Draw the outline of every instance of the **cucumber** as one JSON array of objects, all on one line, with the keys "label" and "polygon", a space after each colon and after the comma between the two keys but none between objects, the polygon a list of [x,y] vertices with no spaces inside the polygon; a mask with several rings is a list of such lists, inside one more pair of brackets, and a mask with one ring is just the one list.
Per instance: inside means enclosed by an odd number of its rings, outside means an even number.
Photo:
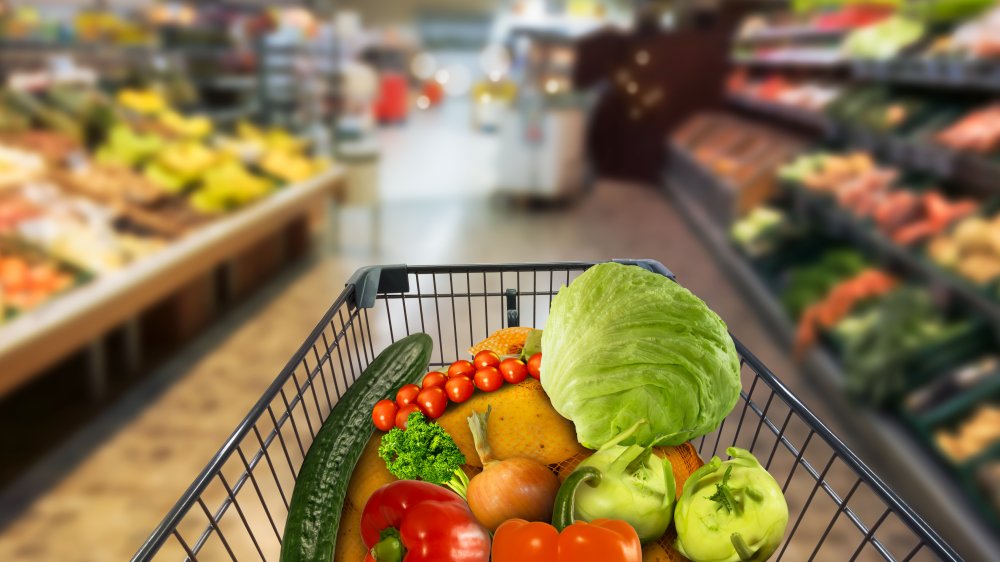
[{"label": "cucumber", "polygon": [[282,540],[280,560],[284,562],[329,562],[333,557],[342,508],[351,475],[366,443],[372,434],[371,409],[375,403],[402,385],[415,381],[427,371],[432,349],[432,339],[425,333],[416,333],[399,340],[380,353],[338,402],[317,434],[301,466],[293,492]]}]

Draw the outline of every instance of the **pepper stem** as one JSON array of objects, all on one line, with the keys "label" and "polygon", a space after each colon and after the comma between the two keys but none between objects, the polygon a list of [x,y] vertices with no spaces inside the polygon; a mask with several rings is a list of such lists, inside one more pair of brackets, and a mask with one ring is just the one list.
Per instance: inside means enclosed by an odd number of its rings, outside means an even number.
[{"label": "pepper stem", "polygon": [[399,533],[396,529],[391,527],[383,530],[380,534],[380,541],[371,548],[370,553],[373,559],[378,562],[402,562],[406,552]]},{"label": "pepper stem", "polygon": [[747,561],[752,560],[757,553],[757,550],[751,550],[750,548],[744,540],[739,532],[734,532],[731,536],[731,541],[741,561]]}]

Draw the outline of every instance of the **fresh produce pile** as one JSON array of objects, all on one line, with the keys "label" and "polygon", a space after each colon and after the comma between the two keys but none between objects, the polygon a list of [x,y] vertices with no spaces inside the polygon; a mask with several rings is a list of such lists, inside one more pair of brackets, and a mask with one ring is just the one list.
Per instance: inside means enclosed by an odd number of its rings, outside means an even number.
[{"label": "fresh produce pile", "polygon": [[936,135],[936,140],[942,144],[952,149],[983,154],[995,153],[1000,147],[1000,104],[994,104],[970,113],[951,126]]},{"label": "fresh produce pile", "polygon": [[[262,199],[286,184],[312,177],[327,167],[328,162],[309,156],[307,143],[278,128],[260,129],[249,123],[239,123],[230,134],[222,134],[206,117],[181,115],[158,88],[125,89],[112,96],[84,83],[45,82],[30,90],[0,88],[0,234],[30,245],[59,262],[68,262],[93,275],[114,271],[155,252],[218,215]],[[8,295],[9,302],[37,304],[75,284],[60,284],[56,291],[43,281],[35,296]],[[33,306],[17,306],[17,312]]]},{"label": "fresh produce pile", "polygon": [[996,59],[1000,58],[1000,7],[996,7],[979,18],[967,22],[948,35],[942,37],[930,46],[924,55],[933,58],[940,57],[958,57],[971,60]]},{"label": "fresh produce pile", "polygon": [[969,198],[950,200],[935,188],[918,191],[897,184],[898,170],[878,166],[868,154],[863,152],[842,156],[822,153],[802,156],[783,168],[780,173],[784,179],[800,184],[810,190],[833,195],[840,206],[859,218],[871,221],[876,229],[895,243],[906,246],[922,243],[944,232],[957,222],[978,210],[979,203]]},{"label": "fresh produce pile", "polygon": [[63,264],[20,246],[16,243],[0,238],[0,322],[4,318],[36,307],[59,293],[73,287],[78,281],[78,274]]},{"label": "fresh produce pile", "polygon": [[961,221],[952,231],[943,233],[930,241],[927,247],[927,253],[934,262],[957,273],[976,284],[983,285],[993,282],[1000,276],[1000,233],[1000,216],[989,218],[973,216]]},{"label": "fresh produce pile", "polygon": [[1000,442],[1000,406],[993,404],[985,404],[980,406],[969,416],[953,428],[939,430],[936,436],[937,444],[946,455],[957,462],[964,461],[976,456],[995,444]]},{"label": "fresh produce pile", "polygon": [[768,103],[773,103],[813,112],[821,112],[843,92],[843,86],[811,81],[791,80],[779,74],[773,74],[758,80],[750,78],[745,69],[737,69],[730,76],[727,83],[727,89],[730,94],[738,95]]},{"label": "fresh produce pile", "polygon": [[845,40],[842,47],[844,54],[851,58],[884,60],[893,57],[922,38],[926,32],[926,27],[922,22],[899,15],[895,15],[878,23],[853,32]]},{"label": "fresh produce pile", "polygon": [[636,267],[610,263],[594,266],[554,297],[545,331],[508,327],[475,347],[472,360],[457,360],[444,370],[425,373],[432,349],[429,336],[416,333],[387,347],[347,392],[318,433],[299,472],[282,541],[282,560],[337,560],[505,562],[588,561],[600,562],[766,560],[781,545],[789,512],[779,484],[747,450],[728,448],[729,461],[714,458],[704,465],[688,441],[714,431],[735,405],[740,395],[739,360],[725,325],[705,304],[672,280]]}]

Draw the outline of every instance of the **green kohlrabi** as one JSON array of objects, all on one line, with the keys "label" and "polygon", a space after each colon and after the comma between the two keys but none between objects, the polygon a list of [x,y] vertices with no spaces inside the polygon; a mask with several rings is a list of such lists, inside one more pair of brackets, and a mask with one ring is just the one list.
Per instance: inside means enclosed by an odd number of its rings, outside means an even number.
[{"label": "green kohlrabi", "polygon": [[674,517],[677,534],[676,549],[693,562],[762,562],[768,559],[781,543],[788,520],[788,508],[780,487],[775,480],[750,452],[731,446],[726,452],[733,458],[725,463],[716,457],[692,474],[685,483],[682,495],[677,504]]},{"label": "green kohlrabi", "polygon": [[542,338],[541,383],[555,410],[574,423],[579,443],[596,450],[641,419],[648,422],[622,444],[653,445],[677,445],[715,430],[736,404],[741,390],[739,357],[725,324],[706,304],[681,285],[661,275],[630,265],[606,263],[592,267],[555,296]]},{"label": "green kohlrabi", "polygon": [[580,464],[564,485],[572,488],[565,495],[561,489],[560,496],[571,496],[565,499],[572,502],[572,519],[590,522],[596,519],[618,519],[626,521],[634,528],[642,542],[654,541],[662,536],[671,522],[676,491],[673,472],[670,460],[653,455],[652,446],[623,446],[618,444],[632,435],[645,422],[639,422],[616,437]]}]

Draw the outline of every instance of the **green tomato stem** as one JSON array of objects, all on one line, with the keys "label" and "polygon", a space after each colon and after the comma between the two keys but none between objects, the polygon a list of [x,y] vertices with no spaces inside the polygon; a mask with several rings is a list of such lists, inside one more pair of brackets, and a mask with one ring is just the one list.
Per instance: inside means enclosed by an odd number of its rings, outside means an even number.
[{"label": "green tomato stem", "polygon": [[402,562],[406,552],[400,536],[398,530],[393,528],[389,528],[382,531],[381,536],[381,540],[372,547],[370,551],[372,558],[378,562]]},{"label": "green tomato stem", "polygon": [[753,560],[757,553],[757,550],[751,550],[750,548],[744,540],[739,532],[734,532],[731,536],[731,541],[741,561],[748,561]]}]

